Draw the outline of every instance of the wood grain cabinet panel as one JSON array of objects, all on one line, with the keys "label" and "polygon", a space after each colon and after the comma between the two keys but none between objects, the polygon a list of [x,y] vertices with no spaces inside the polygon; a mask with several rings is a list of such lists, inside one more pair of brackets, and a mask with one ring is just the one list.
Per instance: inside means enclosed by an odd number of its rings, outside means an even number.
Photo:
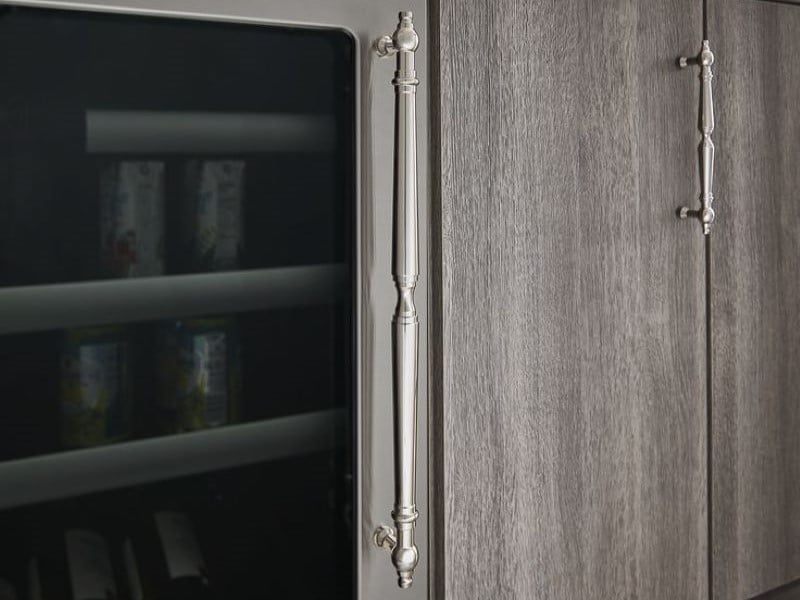
[{"label": "wood grain cabinet panel", "polygon": [[438,541],[444,568],[444,598],[455,600],[606,600],[610,599],[691,600],[708,598],[706,448],[706,332],[704,244],[698,223],[678,221],[674,212],[680,204],[698,202],[699,75],[675,68],[677,55],[697,52],[702,38],[702,3],[696,0],[490,0],[441,0],[434,7],[439,43],[440,88],[433,107],[438,115],[441,227],[442,278],[435,297],[441,304],[441,448],[443,537]]},{"label": "wood grain cabinet panel", "polygon": [[[717,153],[716,206],[719,214],[712,242],[712,312],[713,432],[712,493],[714,598],[718,600],[746,600],[800,578],[800,59],[800,6],[749,0],[709,0],[709,35],[716,53]],[[786,589],[778,598],[800,598],[799,590]]]}]

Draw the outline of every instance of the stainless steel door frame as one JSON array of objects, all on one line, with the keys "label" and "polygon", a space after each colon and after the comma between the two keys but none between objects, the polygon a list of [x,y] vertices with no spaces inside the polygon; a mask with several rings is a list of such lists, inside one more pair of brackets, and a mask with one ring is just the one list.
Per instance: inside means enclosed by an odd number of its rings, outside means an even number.
[{"label": "stainless steel door frame", "polygon": [[[332,27],[348,30],[357,41],[358,55],[357,133],[358,139],[357,263],[358,267],[357,321],[358,359],[357,424],[358,512],[361,520],[356,524],[359,598],[363,600],[421,600],[429,595],[428,453],[427,310],[427,234],[419,237],[421,271],[417,289],[417,309],[421,323],[419,345],[420,352],[417,460],[417,505],[421,514],[417,523],[417,543],[421,554],[413,588],[404,591],[397,587],[396,574],[384,551],[374,545],[373,534],[377,525],[391,522],[389,512],[393,502],[393,482],[391,324],[396,294],[391,276],[393,128],[392,65],[380,60],[371,48],[374,40],[395,26],[398,10],[413,10],[415,27],[420,37],[416,69],[421,83],[417,92],[419,216],[419,229],[428,232],[429,202],[428,163],[428,24],[426,0],[405,0],[400,4],[381,0],[96,0],[79,2],[54,0],[0,0],[0,4],[254,23]],[[307,564],[309,577],[313,577],[314,564]],[[264,61],[280,59],[265,55]]]}]

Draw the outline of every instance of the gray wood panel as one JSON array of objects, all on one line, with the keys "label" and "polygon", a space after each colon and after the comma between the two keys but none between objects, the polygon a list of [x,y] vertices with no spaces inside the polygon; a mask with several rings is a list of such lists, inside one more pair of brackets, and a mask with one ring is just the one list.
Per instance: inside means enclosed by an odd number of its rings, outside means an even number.
[{"label": "gray wood panel", "polygon": [[430,179],[432,183],[430,192],[429,279],[429,306],[428,339],[429,398],[428,409],[429,428],[428,441],[429,474],[428,505],[430,514],[428,567],[429,571],[429,597],[433,600],[443,600],[445,596],[445,551],[444,520],[445,494],[444,485],[445,471],[444,467],[443,396],[443,369],[442,274],[442,224],[440,175],[441,171],[441,144],[442,134],[437,107],[439,102],[441,85],[439,21],[440,13],[434,0],[428,14],[430,54],[430,93],[433,123],[430,129]]},{"label": "gray wood panel", "polygon": [[800,59],[800,7],[749,0],[710,0],[709,5],[709,35],[716,54],[717,152],[717,196],[718,218],[712,247],[713,449],[712,497],[714,598],[736,600],[749,598],[800,578]]},{"label": "gray wood panel", "polygon": [[461,600],[707,599],[706,359],[704,246],[699,223],[677,221],[674,210],[682,203],[699,201],[697,170],[699,76],[674,67],[678,53],[697,53],[702,37],[702,4],[696,0],[438,0],[440,88],[433,102],[438,117],[441,181],[441,413],[444,534],[439,547],[444,565],[444,598]]}]

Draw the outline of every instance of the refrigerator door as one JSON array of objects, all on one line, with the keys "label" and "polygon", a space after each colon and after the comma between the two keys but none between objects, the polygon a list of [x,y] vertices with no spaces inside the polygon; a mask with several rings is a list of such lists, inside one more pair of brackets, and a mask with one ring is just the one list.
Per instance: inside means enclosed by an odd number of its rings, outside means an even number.
[{"label": "refrigerator door", "polygon": [[[225,355],[230,366],[242,362],[244,399],[288,387],[275,379],[283,373],[297,389],[295,404],[259,409],[257,399],[239,414],[208,400],[199,414],[170,407],[167,436],[154,431],[163,416],[155,410],[140,418],[149,428],[141,440],[109,436],[111,415],[98,435],[84,420],[79,427],[56,426],[57,446],[14,444],[0,464],[0,510],[240,466],[235,456],[248,456],[247,463],[282,459],[304,444],[311,451],[343,446],[331,459],[342,489],[326,491],[341,504],[353,497],[352,553],[323,557],[312,549],[329,546],[330,514],[305,515],[315,534],[289,545],[309,547],[297,587],[319,590],[307,597],[418,600],[429,597],[427,399],[428,61],[426,1],[410,0],[401,6],[382,0],[16,0],[0,2],[0,45],[34,55],[28,68],[6,79],[0,128],[17,136],[4,144],[5,183],[16,189],[0,206],[7,212],[0,254],[0,362],[12,363],[50,343],[59,366],[52,378],[63,408],[65,387],[87,396],[86,364],[105,374],[102,384],[119,391],[126,351],[145,338],[156,357],[163,347],[196,361],[183,370],[201,376],[212,392],[214,356]],[[375,529],[391,524],[395,495],[392,350],[397,291],[392,276],[395,138],[395,63],[378,57],[373,42],[396,28],[399,10],[412,11],[420,45],[416,48],[416,110],[419,280],[416,285],[419,355],[416,460],[416,544],[420,552],[412,587],[400,590],[390,556],[375,544]],[[341,595],[317,576],[332,570],[353,571],[353,594]],[[76,140],[92,167],[79,175],[58,161]],[[149,378],[154,389],[181,395],[163,363]],[[96,83],[84,93],[68,57],[86,55],[83,75]],[[252,73],[253,91],[226,75],[226,59],[241,73]],[[31,226],[38,218],[61,224],[65,233],[43,234]],[[7,56],[1,62],[9,73],[26,65]],[[97,194],[81,203],[68,196],[93,188]],[[261,28],[275,35],[264,45],[256,39]],[[231,357],[237,343],[252,358]],[[277,478],[269,494],[281,497],[281,480]],[[311,307],[299,316],[283,310],[300,306]],[[138,341],[121,343],[121,327]],[[166,48],[162,60],[153,60],[153,48]],[[136,61],[136,45],[152,50]],[[194,58],[200,63],[187,75],[186,63]],[[50,161],[46,179],[36,171]],[[161,104],[173,92],[183,99]],[[279,201],[254,203],[264,195]],[[294,535],[289,523],[279,535]],[[314,484],[308,494],[326,493]],[[266,380],[252,385],[259,372]]]}]

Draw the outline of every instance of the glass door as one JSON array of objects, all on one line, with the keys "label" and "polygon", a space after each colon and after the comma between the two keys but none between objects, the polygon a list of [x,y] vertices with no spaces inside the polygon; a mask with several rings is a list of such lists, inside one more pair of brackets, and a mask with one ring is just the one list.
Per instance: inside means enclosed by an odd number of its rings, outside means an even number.
[{"label": "glass door", "polygon": [[249,24],[6,6],[0,18],[0,310],[0,599],[353,598],[357,587],[356,492],[356,183],[357,47],[353,36],[339,29]]}]

